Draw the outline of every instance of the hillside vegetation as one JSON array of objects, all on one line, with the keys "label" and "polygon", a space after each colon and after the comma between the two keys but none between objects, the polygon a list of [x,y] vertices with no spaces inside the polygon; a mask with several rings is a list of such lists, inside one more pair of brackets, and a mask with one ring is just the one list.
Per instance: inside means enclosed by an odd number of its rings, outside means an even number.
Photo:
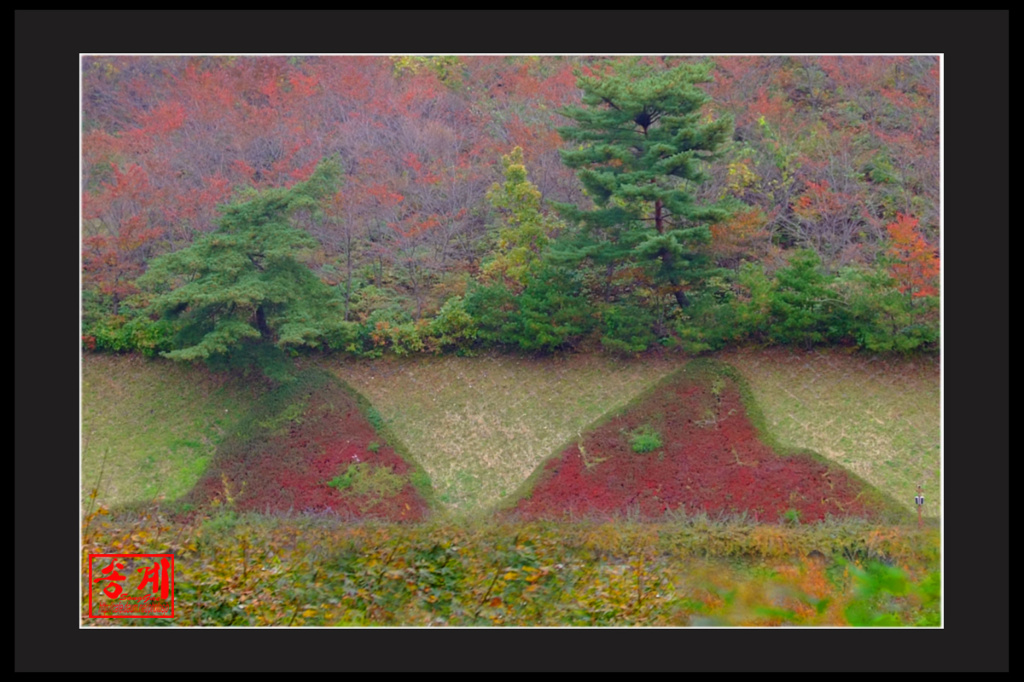
[{"label": "hillside vegetation", "polygon": [[221,440],[252,406],[257,392],[243,382],[193,366],[182,366],[166,360],[148,360],[135,356],[106,356],[85,354],[82,364],[82,432],[81,479],[83,500],[96,490],[96,504],[112,506],[133,502],[172,501],[189,492],[205,471]]},{"label": "hillside vegetation", "polygon": [[721,353],[718,358],[736,367],[744,375],[765,417],[767,430],[784,446],[809,448],[858,474],[912,510],[918,485],[922,486],[926,497],[925,516],[941,516],[941,452],[940,367],[937,358],[921,357],[900,359],[865,356],[835,351],[798,352],[778,349],[757,351],[749,350]]},{"label": "hillside vegetation", "polygon": [[[683,358],[616,359],[603,356],[577,355],[536,359],[499,355],[471,358],[449,357],[361,362],[325,360],[322,365],[368,398],[386,424],[429,475],[438,508],[463,514],[483,511],[513,494],[543,460],[579,440],[591,425],[623,406],[682,364]],[[938,363],[927,359],[881,360],[839,352],[746,351],[718,354],[718,359],[739,369],[764,416],[766,435],[788,448],[809,448],[857,474],[910,509],[918,482],[925,486],[928,516],[940,516],[940,431]],[[254,409],[255,389],[200,368],[135,357],[87,355],[83,362],[83,496],[99,484],[98,502],[109,505],[177,498],[188,492],[205,470],[225,434],[237,426],[241,412]]]},{"label": "hillside vegetation", "polygon": [[581,438],[545,463],[530,480],[510,513],[513,517],[559,519],[614,517],[653,520],[680,514],[732,515],[769,523],[821,522],[829,518],[868,518],[877,522],[900,523],[908,517],[904,508],[847,469],[809,450],[782,446],[763,426],[763,417],[743,378],[730,367],[703,358],[690,361],[620,411],[585,432]]},{"label": "hillside vegetation", "polygon": [[[81,278],[83,551],[171,551],[179,558],[180,623],[203,625],[938,625],[939,619],[941,240],[938,56],[97,56],[82,57]],[[915,526],[913,498],[923,485],[929,520]],[[120,589],[103,590],[110,609],[121,610]]]},{"label": "hillside vegetation", "polygon": [[520,523],[383,525],[340,523],[337,519],[240,516],[230,512],[192,524],[175,526],[158,517],[127,516],[93,524],[86,529],[86,551],[102,552],[116,542],[129,552],[174,552],[176,556],[176,619],[151,621],[87,619],[87,625],[309,626],[936,626],[941,624],[938,530],[909,527],[882,528],[856,521],[789,527],[713,521],[704,516],[658,524],[603,523],[569,524]]},{"label": "hillside vegetation", "polygon": [[620,407],[676,366],[676,360],[626,360],[584,355],[537,359],[498,355],[475,358],[452,357],[358,363],[330,362],[329,367],[369,398],[430,475],[439,502],[449,511],[470,512],[485,509],[513,493],[544,459],[568,443],[606,413]]},{"label": "hillside vegetation", "polygon": [[94,350],[163,353],[177,359],[232,359],[269,347],[300,352],[313,348],[353,357],[509,350],[546,353],[592,345],[625,355],[663,346],[695,353],[743,344],[806,347],[844,345],[876,352],[936,352],[939,347],[939,66],[936,56],[770,57],[171,57],[100,56],[83,58],[83,346]]}]

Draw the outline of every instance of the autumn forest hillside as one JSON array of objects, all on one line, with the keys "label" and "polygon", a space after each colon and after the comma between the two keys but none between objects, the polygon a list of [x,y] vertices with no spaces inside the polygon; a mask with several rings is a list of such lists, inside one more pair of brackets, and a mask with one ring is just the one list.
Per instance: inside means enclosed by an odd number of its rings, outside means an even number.
[{"label": "autumn forest hillside", "polygon": [[473,354],[488,348],[536,354],[585,348],[630,355],[661,347],[695,353],[737,345],[844,346],[878,352],[930,352],[939,349],[939,66],[937,57],[408,57],[101,57],[82,58],[83,344],[90,351],[133,351],[225,363],[258,361],[270,374],[282,352],[327,351],[358,357],[436,353]]},{"label": "autumn forest hillside", "polygon": [[483,56],[86,56],[81,58],[82,606],[94,626],[92,555],[171,553],[176,558],[173,625],[670,625],[941,625],[940,525],[943,517],[940,394],[940,63],[935,56]]}]

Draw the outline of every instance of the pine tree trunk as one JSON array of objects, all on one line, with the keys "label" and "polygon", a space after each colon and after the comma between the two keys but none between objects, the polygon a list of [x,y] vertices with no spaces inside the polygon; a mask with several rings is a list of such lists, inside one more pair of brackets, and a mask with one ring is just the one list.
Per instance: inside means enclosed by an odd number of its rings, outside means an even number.
[{"label": "pine tree trunk", "polygon": [[[673,260],[672,254],[667,249],[663,249],[660,255],[664,268],[669,274],[668,278],[671,285],[676,288],[674,295],[678,305],[682,308],[688,307],[689,301],[684,291],[678,289],[679,283],[676,277],[671,274],[672,270]],[[664,234],[664,223],[662,209],[663,206],[661,200],[656,200],[655,205],[655,228],[659,234]]]},{"label": "pine tree trunk", "polygon": [[684,291],[677,289],[674,295],[678,304],[681,308],[685,308],[689,306],[689,300]]},{"label": "pine tree trunk", "polygon": [[264,309],[262,305],[259,305],[256,310],[256,318],[257,326],[264,339],[270,339],[271,335],[271,331],[267,323]]}]

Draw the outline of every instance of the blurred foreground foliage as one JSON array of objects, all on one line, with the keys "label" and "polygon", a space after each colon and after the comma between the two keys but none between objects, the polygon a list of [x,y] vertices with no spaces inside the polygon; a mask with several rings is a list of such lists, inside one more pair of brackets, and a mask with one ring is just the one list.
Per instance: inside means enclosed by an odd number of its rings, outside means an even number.
[{"label": "blurred foreground foliage", "polygon": [[[85,517],[82,557],[84,577],[90,553],[174,553],[176,558],[175,619],[84,619],[88,625],[319,626],[489,626],[494,625],[639,626],[940,626],[938,529],[873,525],[860,521],[833,521],[789,527],[758,525],[741,518],[680,517],[668,523],[500,523],[404,525],[344,522],[336,517],[293,517],[239,516],[227,500],[216,515],[174,520],[158,511],[110,514],[103,507]],[[83,614],[87,612],[88,587],[83,576]]]}]

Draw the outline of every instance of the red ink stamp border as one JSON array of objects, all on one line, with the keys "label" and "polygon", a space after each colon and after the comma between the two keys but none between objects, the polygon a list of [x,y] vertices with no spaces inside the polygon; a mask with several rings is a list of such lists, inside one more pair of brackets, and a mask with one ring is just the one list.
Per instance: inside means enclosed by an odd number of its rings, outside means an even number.
[{"label": "red ink stamp border", "polygon": [[[157,554],[136,554],[132,553],[122,554],[111,553],[113,554],[88,554],[89,568],[89,618],[175,618],[174,577],[175,571],[174,554],[167,553]],[[171,613],[166,615],[140,615],[136,614],[124,615],[93,614],[93,563],[95,558],[170,558],[169,590]]]}]

